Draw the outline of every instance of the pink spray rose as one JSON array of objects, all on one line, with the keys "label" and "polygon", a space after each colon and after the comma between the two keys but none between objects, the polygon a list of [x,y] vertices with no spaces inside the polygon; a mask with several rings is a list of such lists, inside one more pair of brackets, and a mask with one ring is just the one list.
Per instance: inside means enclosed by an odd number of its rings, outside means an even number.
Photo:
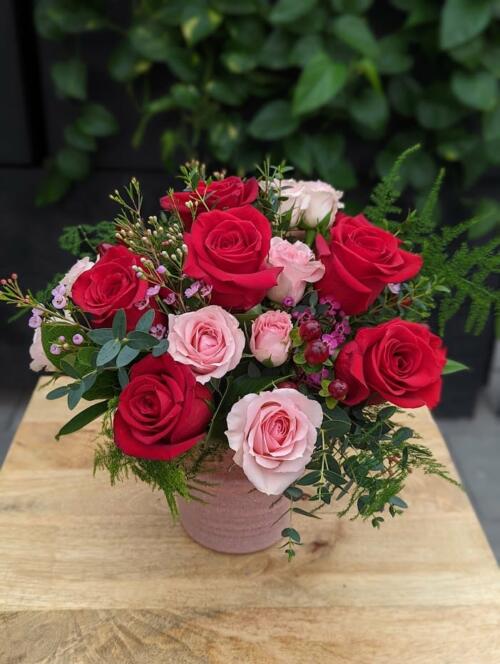
[{"label": "pink spray rose", "polygon": [[278,278],[278,284],[268,291],[267,297],[275,302],[282,303],[285,298],[292,298],[295,305],[302,299],[307,284],[317,282],[323,277],[325,268],[321,261],[316,260],[313,252],[305,243],[298,241],[292,243],[278,237],[272,237],[268,260],[269,265],[284,268]]},{"label": "pink spray rose", "polygon": [[255,358],[259,361],[264,363],[268,363],[274,366],[280,366],[287,360],[291,344],[290,334],[293,326],[291,317],[287,312],[273,311],[267,311],[256,318],[252,324],[252,332],[250,342],[250,349]]},{"label": "pink spray rose", "polygon": [[248,394],[235,404],[228,415],[226,435],[231,449],[235,451],[234,462],[242,468],[249,481],[260,491],[267,494],[278,495],[303,474],[304,470],[312,455],[317,436],[316,429],[321,426],[323,415],[322,409],[319,403],[305,396],[295,389],[284,388],[258,394]]},{"label": "pink spray rose", "polygon": [[236,367],[241,358],[245,343],[245,337],[243,332],[239,327],[238,320],[220,306],[210,305],[199,310],[178,315],[169,314],[168,328],[169,353],[176,361],[190,366],[198,382],[204,384],[212,378],[220,378]]}]

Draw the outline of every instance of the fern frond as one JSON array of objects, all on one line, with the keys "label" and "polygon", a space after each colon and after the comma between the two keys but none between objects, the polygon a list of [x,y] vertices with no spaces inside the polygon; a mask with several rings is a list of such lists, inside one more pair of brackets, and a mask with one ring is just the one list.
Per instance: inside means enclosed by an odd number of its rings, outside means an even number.
[{"label": "fern frond", "polygon": [[404,151],[397,159],[389,172],[374,189],[370,197],[371,204],[366,208],[365,213],[368,218],[373,224],[387,228],[391,221],[391,217],[400,214],[401,210],[395,203],[400,196],[400,192],[397,187],[400,177],[401,167],[408,157],[420,149],[420,145],[418,144]]}]

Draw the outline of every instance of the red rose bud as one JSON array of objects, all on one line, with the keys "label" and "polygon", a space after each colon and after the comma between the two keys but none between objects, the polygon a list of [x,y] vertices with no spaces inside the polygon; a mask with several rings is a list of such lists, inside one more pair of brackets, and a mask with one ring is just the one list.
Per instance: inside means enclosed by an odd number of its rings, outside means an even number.
[{"label": "red rose bud", "polygon": [[297,384],[292,381],[286,380],[282,382],[277,384],[277,387],[280,389],[286,388],[289,389],[297,389]]},{"label": "red rose bud", "polygon": [[329,356],[329,350],[326,344],[322,340],[317,339],[309,343],[306,348],[304,354],[306,360],[308,364],[315,365],[321,364],[327,360]]},{"label": "red rose bud", "polygon": [[302,322],[299,327],[299,333],[301,338],[305,341],[310,341],[318,339],[321,337],[322,332],[320,323],[316,319],[312,319],[307,321]]},{"label": "red rose bud", "polygon": [[329,394],[336,400],[341,401],[345,399],[347,395],[348,388],[347,384],[343,381],[338,379],[335,379],[329,384],[328,389]]}]

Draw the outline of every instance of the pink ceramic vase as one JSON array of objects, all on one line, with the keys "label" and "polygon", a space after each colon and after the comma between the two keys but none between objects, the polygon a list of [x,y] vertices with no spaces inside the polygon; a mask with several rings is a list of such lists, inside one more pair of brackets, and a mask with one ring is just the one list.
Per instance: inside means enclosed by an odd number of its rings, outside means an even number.
[{"label": "pink ceramic vase", "polygon": [[281,532],[290,521],[287,513],[288,501],[278,496],[269,496],[256,490],[246,477],[240,467],[232,462],[233,452],[229,452],[213,466],[213,470],[200,474],[198,479],[211,485],[202,487],[211,494],[193,491],[193,495],[203,501],[179,499],[180,520],[185,530],[193,540],[206,547],[222,553],[252,553],[269,547],[277,543],[281,538]]}]

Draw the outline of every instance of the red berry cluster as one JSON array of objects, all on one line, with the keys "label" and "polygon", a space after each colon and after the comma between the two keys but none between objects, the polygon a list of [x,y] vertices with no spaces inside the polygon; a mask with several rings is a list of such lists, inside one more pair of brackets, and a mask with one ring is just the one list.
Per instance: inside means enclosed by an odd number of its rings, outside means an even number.
[{"label": "red berry cluster", "polygon": [[304,356],[308,364],[315,365],[323,364],[329,358],[329,350],[327,346],[320,338],[322,334],[321,324],[316,319],[310,319],[301,323],[299,327],[299,332],[300,336],[306,343],[306,347],[304,352]]}]

